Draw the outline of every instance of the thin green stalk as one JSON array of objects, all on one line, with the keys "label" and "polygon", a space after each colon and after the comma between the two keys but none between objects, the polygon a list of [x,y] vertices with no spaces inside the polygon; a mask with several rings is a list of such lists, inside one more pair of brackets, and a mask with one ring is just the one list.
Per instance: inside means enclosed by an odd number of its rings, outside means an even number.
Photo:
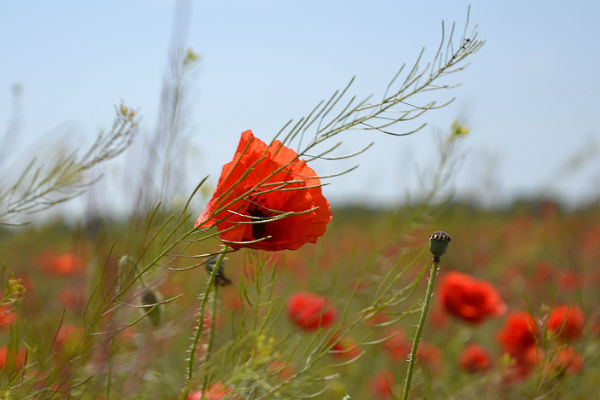
[{"label": "thin green stalk", "polygon": [[[214,342],[214,338],[216,329],[217,301],[218,295],[218,285],[215,285],[214,295],[212,301],[212,307],[211,324],[209,334],[208,346],[207,349],[204,362],[204,365],[208,365],[209,360],[211,355]],[[202,387],[202,394],[207,390],[209,374],[208,376],[207,372],[204,376],[204,379]],[[220,265],[218,261],[213,270],[217,270]]]},{"label": "thin green stalk", "polygon": [[[202,299],[200,309],[198,324],[190,352],[188,367],[188,372],[186,378],[187,382],[186,382],[182,397],[182,400],[187,399],[193,375],[193,370],[197,346],[202,333],[207,303],[211,292],[214,286],[215,278],[219,269],[219,267],[222,263],[225,256],[225,252],[222,252],[210,274],[207,284],[207,286]],[[210,328],[214,330],[214,326]]]},{"label": "thin green stalk", "polygon": [[406,378],[402,399],[403,400],[407,400],[409,393],[416,359],[416,355],[422,331],[425,324],[433,293],[434,284],[437,274],[440,261],[439,257],[435,257],[432,263],[428,285],[426,290],[425,299],[418,325],[413,341],[409,362]]}]

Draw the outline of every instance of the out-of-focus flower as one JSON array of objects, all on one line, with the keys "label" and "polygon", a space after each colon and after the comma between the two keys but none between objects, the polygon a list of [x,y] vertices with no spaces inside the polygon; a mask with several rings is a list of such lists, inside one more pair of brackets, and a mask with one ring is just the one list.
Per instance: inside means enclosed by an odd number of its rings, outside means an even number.
[{"label": "out-of-focus flower", "polygon": [[236,311],[241,311],[245,304],[243,303],[239,293],[235,290],[229,290],[228,291],[226,287],[223,294],[223,305],[228,309]]},{"label": "out-of-focus flower", "polygon": [[600,319],[599,317],[592,325],[592,332],[599,336],[600,336]]},{"label": "out-of-focus flower", "polygon": [[548,363],[543,360],[549,355],[544,353],[543,349],[534,345],[527,348],[521,355],[516,358],[515,364],[510,367],[504,377],[506,382],[517,382],[528,377],[536,367],[543,366],[543,373],[551,375],[567,373],[574,374],[580,371],[583,365],[583,356],[579,353],[571,346],[567,345],[560,348],[555,352],[549,353],[551,359]]},{"label": "out-of-focus flower", "polygon": [[428,317],[428,321],[434,328],[439,329],[443,328],[448,322],[449,318],[448,313],[444,312],[444,308],[439,302],[435,302],[432,306],[429,313]]},{"label": "out-of-focus flower", "polygon": [[84,264],[80,256],[72,253],[65,253],[57,255],[46,253],[41,256],[41,262],[43,270],[49,275],[54,276],[69,276],[81,274],[83,272]]},{"label": "out-of-focus flower", "polygon": [[390,313],[386,309],[382,309],[378,311],[371,311],[365,314],[365,320],[368,325],[376,325],[384,323],[388,321],[389,319],[388,314]]},{"label": "out-of-focus flower", "polygon": [[331,355],[342,358],[349,359],[353,359],[359,356],[362,352],[361,348],[358,343],[347,337],[340,338],[336,335],[332,340],[333,345],[329,352]]},{"label": "out-of-focus flower", "polygon": [[5,368],[10,368],[12,372],[18,371],[23,367],[25,363],[26,355],[25,350],[20,347],[16,354],[14,354],[10,360],[8,359],[9,355],[7,346],[0,346],[0,371],[7,369]]},{"label": "out-of-focus flower", "polygon": [[581,309],[575,305],[561,305],[553,310],[548,321],[547,327],[556,334],[563,340],[572,340],[578,338],[581,334],[583,330],[584,320],[584,315]]},{"label": "out-of-focus flower", "polygon": [[522,357],[526,350],[536,344],[536,327],[535,322],[528,312],[513,312],[507,316],[504,325],[498,333],[497,338],[504,350],[514,358]]},{"label": "out-of-focus flower", "polygon": [[72,311],[79,311],[83,310],[86,304],[85,296],[80,287],[70,286],[61,290],[58,294],[58,299],[64,307]]},{"label": "out-of-focus flower", "polygon": [[394,385],[393,374],[388,370],[383,370],[372,376],[369,380],[368,387],[368,391],[371,396],[376,399],[381,400],[387,400],[392,398],[392,394]]},{"label": "out-of-focus flower", "polygon": [[465,347],[459,358],[459,366],[465,371],[470,373],[487,372],[493,365],[492,358],[488,351],[479,344],[472,343]]},{"label": "out-of-focus flower", "polygon": [[71,355],[75,351],[77,347],[80,343],[83,337],[84,333],[83,329],[74,325],[64,324],[60,328],[53,344],[53,350],[57,353],[64,352]]},{"label": "out-of-focus flower", "polygon": [[513,364],[503,373],[502,378],[505,383],[515,383],[524,380],[529,376],[536,366],[540,365],[544,356],[542,349],[535,345],[531,345],[517,355],[511,355]]},{"label": "out-of-focus flower", "polygon": [[398,328],[393,328],[386,332],[386,336],[390,338],[383,342],[383,346],[387,352],[390,359],[396,362],[406,362],[409,352],[410,354],[411,346],[407,339],[406,334],[402,328],[396,327]]},{"label": "out-of-focus flower", "polygon": [[309,292],[300,292],[293,295],[288,299],[287,308],[288,315],[291,321],[304,330],[313,330],[329,326],[336,318],[337,312],[326,298]]},{"label": "out-of-focus flower", "polygon": [[314,170],[308,166],[304,160],[300,160],[297,153],[276,140],[267,146],[263,141],[254,137],[251,130],[243,132],[233,160],[224,166],[216,189],[207,206],[196,221],[195,226],[206,227],[216,225],[220,232],[219,238],[234,249],[245,247],[263,250],[274,251],[287,249],[294,250],[309,242],[316,243],[318,237],[323,235],[329,222],[332,218],[329,203],[322,195],[320,180]]},{"label": "out-of-focus flower", "polygon": [[275,360],[269,364],[268,369],[273,372],[278,374],[281,379],[285,380],[291,377],[295,373],[295,369],[282,360]]},{"label": "out-of-focus flower", "polygon": [[187,397],[187,400],[221,400],[223,397],[231,392],[231,389],[219,382],[214,384],[203,394],[201,390],[190,392]]},{"label": "out-of-focus flower", "polygon": [[435,345],[421,340],[419,343],[416,354],[416,360],[424,364],[432,372],[439,372],[442,366],[442,362],[443,354],[441,349]]},{"label": "out-of-focus flower", "polygon": [[450,138],[453,139],[457,137],[466,136],[469,132],[469,128],[465,125],[461,124],[458,120],[454,120],[451,125],[451,134]]},{"label": "out-of-focus flower", "polygon": [[477,280],[466,274],[452,271],[446,274],[440,285],[440,300],[442,304],[449,313],[471,323],[479,323],[489,316],[495,316],[503,314],[506,310],[506,306],[502,301],[493,286],[489,282]]},{"label": "out-of-focus flower", "polygon": [[576,289],[579,287],[580,279],[579,275],[575,272],[567,269],[563,269],[559,271],[558,280],[558,287],[566,291],[571,291]]},{"label": "out-of-focus flower", "polygon": [[578,372],[582,369],[584,360],[582,355],[576,351],[573,347],[569,346],[564,346],[556,355],[553,361],[553,367],[561,371],[565,371],[571,374],[574,374]]},{"label": "out-of-focus flower", "polygon": [[546,283],[552,278],[554,269],[552,265],[548,262],[544,261],[541,261],[536,264],[532,284],[538,285]]},{"label": "out-of-focus flower", "polygon": [[6,304],[4,305],[0,305],[0,331],[5,330],[7,330],[9,327],[14,321],[16,319],[16,315],[14,311],[10,305]]}]

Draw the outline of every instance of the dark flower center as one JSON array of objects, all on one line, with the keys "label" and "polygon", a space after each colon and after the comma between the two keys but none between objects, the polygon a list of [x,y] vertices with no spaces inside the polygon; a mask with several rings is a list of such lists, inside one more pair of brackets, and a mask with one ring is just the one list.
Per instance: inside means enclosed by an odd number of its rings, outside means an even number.
[{"label": "dark flower center", "polygon": [[259,209],[255,209],[250,211],[250,215],[256,218],[253,218],[252,231],[252,235],[255,239],[259,239],[266,236],[266,228],[267,222],[258,222],[262,219],[267,219],[270,217],[266,213]]},{"label": "dark flower center", "polygon": [[272,217],[271,213],[263,207],[267,200],[263,198],[254,198],[250,200],[250,205],[247,210],[249,214],[252,218],[252,235],[254,239],[259,239],[267,236],[266,230],[268,222],[261,222],[262,219],[266,220]]}]

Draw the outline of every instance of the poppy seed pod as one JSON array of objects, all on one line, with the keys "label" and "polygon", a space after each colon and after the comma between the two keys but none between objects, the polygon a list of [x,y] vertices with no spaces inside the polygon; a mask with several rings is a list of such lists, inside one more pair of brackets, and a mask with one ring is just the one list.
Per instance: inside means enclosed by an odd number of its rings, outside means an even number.
[{"label": "poppy seed pod", "polygon": [[432,254],[435,261],[439,261],[439,259],[446,251],[448,247],[449,242],[451,241],[451,237],[445,232],[441,231],[436,231],[429,237],[430,243],[430,250]]}]

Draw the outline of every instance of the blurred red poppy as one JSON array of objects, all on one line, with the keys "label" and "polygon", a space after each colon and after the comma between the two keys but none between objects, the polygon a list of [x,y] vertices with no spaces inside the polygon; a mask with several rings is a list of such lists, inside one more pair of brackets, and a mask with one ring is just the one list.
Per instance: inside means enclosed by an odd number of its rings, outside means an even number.
[{"label": "blurred red poppy", "polygon": [[24,349],[19,348],[16,354],[12,354],[9,358],[8,346],[0,346],[0,370],[6,369],[10,369],[11,373],[20,370],[24,366],[26,358],[26,354]]},{"label": "blurred red poppy", "polygon": [[491,368],[493,363],[492,358],[488,351],[480,345],[473,343],[465,347],[459,358],[459,364],[462,370],[471,373],[486,372]]},{"label": "blurred red poppy", "polygon": [[77,350],[77,346],[81,345],[81,341],[84,337],[85,333],[83,329],[74,325],[68,324],[63,324],[60,328],[53,344],[52,350],[57,353],[64,352],[72,356],[75,351]]},{"label": "blurred red poppy", "polygon": [[386,332],[386,336],[390,338],[383,342],[383,346],[387,352],[391,360],[398,362],[406,362],[411,349],[411,345],[409,341],[407,341],[406,333],[403,329],[398,327],[399,328],[393,328]]},{"label": "blurred red poppy", "polygon": [[323,235],[332,216],[329,203],[322,195],[321,182],[314,170],[308,166],[304,160],[300,160],[297,153],[276,140],[267,146],[263,141],[254,137],[251,130],[243,131],[237,150],[232,161],[224,165],[217,187],[207,206],[196,221],[195,226],[206,227],[217,225],[220,239],[235,249],[246,247],[263,250],[274,251],[287,249],[294,250],[309,242],[316,243],[318,237]]},{"label": "blurred red poppy", "polygon": [[504,325],[498,333],[497,338],[500,343],[503,347],[505,352],[516,358],[522,357],[528,349],[536,344],[536,326],[534,321],[528,312],[512,312],[506,319]]},{"label": "blurred red poppy", "polygon": [[530,345],[517,354],[511,354],[514,359],[514,364],[510,365],[502,374],[503,381],[506,383],[516,383],[525,379],[530,375],[534,368],[542,363],[544,357],[544,353],[542,349],[535,345]]},{"label": "blurred red poppy", "polygon": [[439,373],[442,367],[443,354],[441,349],[437,346],[433,344],[421,340],[418,346],[416,354],[416,359],[428,368],[431,372],[435,373]]},{"label": "blurred red poppy", "polygon": [[65,276],[76,275],[82,273],[84,269],[84,264],[81,257],[72,253],[65,253],[56,255],[46,251],[41,257],[41,261],[42,267],[47,274],[53,276]]},{"label": "blurred red poppy", "polygon": [[58,299],[64,307],[70,310],[75,311],[82,311],[85,307],[87,300],[81,286],[69,286],[62,289],[57,295]]},{"label": "blurred red poppy", "polygon": [[287,304],[288,317],[299,327],[305,330],[314,330],[319,328],[323,328],[330,325],[335,319],[337,312],[331,305],[329,301],[323,297],[318,295],[306,292],[299,292],[290,297]]},{"label": "blurred red poppy", "polygon": [[371,377],[369,381],[368,388],[369,394],[374,398],[380,400],[386,400],[392,398],[392,390],[394,385],[392,373],[388,370],[383,370],[376,374]]},{"label": "blurred red poppy", "polygon": [[231,389],[219,382],[217,382],[210,387],[206,392],[202,393],[201,390],[190,392],[187,397],[187,400],[221,400],[226,395],[230,393]]},{"label": "blurred red poppy", "polygon": [[16,319],[16,315],[14,311],[10,305],[6,304],[4,305],[0,305],[0,330],[8,330],[13,321]]},{"label": "blurred red poppy", "polygon": [[582,333],[584,322],[584,315],[582,311],[578,306],[572,305],[562,305],[553,310],[548,321],[548,329],[554,332],[563,340],[572,340],[578,338]]},{"label": "blurred red poppy", "polygon": [[289,365],[285,362],[281,360],[276,360],[269,363],[268,369],[279,376],[282,380],[286,380],[293,376],[296,372],[295,368]]},{"label": "blurred red poppy", "polygon": [[532,278],[533,278],[531,283],[534,285],[541,285],[546,283],[552,278],[554,271],[553,265],[545,261],[541,261],[536,264],[534,273]]},{"label": "blurred red poppy", "polygon": [[559,288],[567,291],[571,291],[575,290],[579,287],[580,283],[580,276],[575,272],[568,269],[561,269],[559,272],[558,281],[557,283]]},{"label": "blurred red poppy", "polygon": [[336,335],[331,342],[333,345],[329,352],[332,355],[340,358],[351,359],[357,358],[362,352],[360,345],[348,337],[344,337],[340,338]]},{"label": "blurred red poppy", "polygon": [[503,314],[506,310],[506,306],[502,301],[493,286],[489,282],[477,280],[466,274],[452,271],[447,273],[440,285],[440,300],[442,304],[449,313],[471,323],[479,323],[489,316],[495,316]]},{"label": "blurred red poppy", "polygon": [[553,361],[552,366],[556,369],[560,371],[565,371],[571,374],[574,374],[578,372],[582,369],[584,360],[582,355],[576,351],[570,346],[568,345],[559,351]]}]

